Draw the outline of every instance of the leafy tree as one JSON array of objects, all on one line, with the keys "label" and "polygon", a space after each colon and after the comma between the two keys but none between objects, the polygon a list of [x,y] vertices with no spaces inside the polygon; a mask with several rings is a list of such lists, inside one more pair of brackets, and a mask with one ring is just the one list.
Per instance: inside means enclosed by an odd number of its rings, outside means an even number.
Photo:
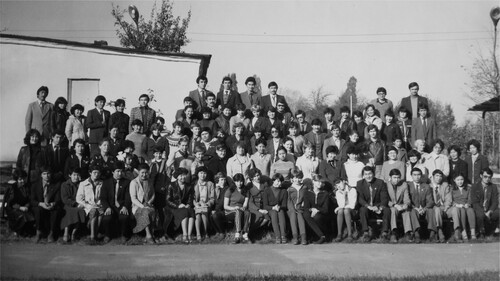
[{"label": "leafy tree", "polygon": [[148,51],[152,50],[160,52],[181,52],[181,48],[190,42],[186,35],[187,30],[191,17],[191,10],[189,10],[187,17],[182,19],[178,16],[175,18],[172,12],[173,7],[173,3],[168,0],[163,0],[159,11],[155,3],[151,12],[150,18],[147,22],[141,14],[137,24],[126,22],[123,15],[129,12],[121,9],[113,4],[111,13],[115,20],[116,32],[120,40],[120,43],[123,47],[132,48],[144,51]]},{"label": "leafy tree", "polygon": [[324,90],[323,86],[319,86],[318,88],[312,91],[311,92],[309,96],[309,101],[311,105],[310,112],[311,110],[310,114],[308,114],[311,118],[311,120],[315,118],[322,118],[323,116],[323,111],[328,107],[328,103],[333,93],[329,93]]},{"label": "leafy tree", "polygon": [[292,89],[286,88],[279,88],[279,94],[285,96],[286,99],[291,111],[294,114],[300,109],[307,113],[308,116],[311,109],[311,106],[307,98],[302,95],[300,91]]}]

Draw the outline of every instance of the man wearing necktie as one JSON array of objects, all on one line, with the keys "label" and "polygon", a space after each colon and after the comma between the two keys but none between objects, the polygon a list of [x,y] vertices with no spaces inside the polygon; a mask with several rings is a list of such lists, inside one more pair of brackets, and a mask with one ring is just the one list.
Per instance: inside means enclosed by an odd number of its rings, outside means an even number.
[{"label": "man wearing necktie", "polygon": [[132,124],[134,120],[138,119],[143,122],[143,126],[140,131],[141,134],[146,134],[146,136],[149,136],[151,126],[156,123],[156,111],[149,107],[150,98],[148,94],[142,94],[139,98],[139,107],[135,107],[131,109],[131,112],[129,122],[129,131],[131,132],[133,131]]},{"label": "man wearing necktie", "polygon": [[207,106],[206,100],[208,94],[213,94],[212,92],[206,89],[208,82],[208,81],[207,77],[202,75],[203,76],[198,76],[196,80],[197,85],[197,89],[193,90],[189,92],[189,96],[194,102],[194,106],[195,110],[199,112],[202,108]]},{"label": "man wearing necktie", "polygon": [[26,131],[33,129],[38,130],[42,136],[42,146],[46,146],[50,138],[50,116],[53,109],[53,104],[45,100],[49,93],[49,90],[47,86],[41,86],[37,91],[37,100],[29,104],[25,119],[25,127]]},{"label": "man wearing necktie", "polygon": [[291,111],[288,105],[284,96],[283,95],[279,95],[277,94],[278,88],[278,84],[273,81],[268,84],[268,89],[269,95],[267,95],[263,96],[261,100],[261,104],[260,104],[263,110],[263,112],[268,112],[269,108],[273,107],[276,108],[277,106],[278,101],[283,103],[285,107],[284,112],[291,112]]},{"label": "man wearing necktie", "polygon": [[[117,162],[113,168],[112,177],[104,181],[102,186],[100,199],[104,210],[104,215],[102,219],[102,224],[105,231],[105,236],[104,240],[107,244],[116,234],[121,235],[121,240],[123,244],[130,238],[130,223],[132,218],[129,188],[130,181],[123,178],[123,174],[124,164],[121,162]],[[119,226],[120,232],[115,231]]]},{"label": "man wearing necktie", "polygon": [[221,89],[217,95],[217,103],[219,107],[219,111],[223,112],[222,111],[223,106],[227,106],[232,109],[232,116],[236,115],[236,109],[235,109],[237,104],[242,103],[241,99],[240,94],[232,89],[232,85],[233,81],[230,77],[224,77],[222,81],[221,88]]},{"label": "man wearing necktie", "polygon": [[246,108],[249,109],[254,105],[260,105],[262,96],[260,93],[255,90],[256,84],[257,86],[256,79],[253,77],[248,77],[245,82],[247,89],[245,92],[240,93],[241,100],[243,104],[245,104]]},{"label": "man wearing necktie", "polygon": [[41,180],[39,181],[31,187],[31,192],[30,197],[35,218],[37,234],[36,235],[36,242],[38,243],[41,239],[42,235],[48,231],[48,242],[50,243],[55,242],[55,237],[59,228],[60,222],[59,218],[61,201],[60,192],[60,185],[51,181],[51,177],[52,173],[49,167],[45,166],[41,168]]},{"label": "man wearing necktie", "polygon": [[494,229],[496,234],[498,232],[500,211],[499,210],[498,187],[491,182],[493,174],[492,170],[489,168],[484,168],[480,174],[481,181],[472,185],[470,202],[475,212],[476,220],[476,229],[478,229],[480,234],[483,238],[490,233]]},{"label": "man wearing necktie", "polygon": [[95,99],[95,108],[88,111],[86,121],[85,120],[86,127],[90,129],[89,134],[89,140],[91,157],[100,153],[99,144],[104,138],[108,136],[109,126],[110,112],[104,109],[104,106],[106,102],[106,98],[102,95],[98,95]]},{"label": "man wearing necktie", "polygon": [[373,167],[369,166],[365,166],[363,169],[363,180],[358,181],[356,188],[358,195],[358,202],[360,206],[359,210],[359,214],[362,227],[363,237],[363,242],[368,242],[372,239],[373,233],[368,223],[370,218],[376,219],[381,217],[382,221],[381,238],[387,241],[391,212],[388,203],[389,199],[387,187],[385,183],[382,180],[375,178],[375,172]]},{"label": "man wearing necktie", "polygon": [[56,131],[52,133],[51,142],[48,146],[42,148],[41,159],[42,165],[50,167],[52,174],[51,180],[57,183],[61,183],[64,179],[64,171],[66,160],[70,154],[69,150],[67,146],[60,146],[65,136],[64,132],[60,131]]},{"label": "man wearing necktie", "polygon": [[341,178],[341,166],[342,166],[341,162],[336,158],[339,153],[339,149],[335,146],[328,146],[325,151],[325,156],[326,155],[325,159],[320,162],[319,168],[319,172],[321,176],[329,182],[332,186],[336,180]]},{"label": "man wearing necktie", "polygon": [[429,241],[435,240],[437,231],[436,227],[434,211],[433,209],[435,204],[431,187],[427,184],[422,181],[422,171],[418,168],[413,168],[411,172],[413,182],[408,182],[411,202],[410,208],[416,212],[419,217],[411,217],[412,226],[414,230],[415,242],[420,243],[420,235],[419,230],[420,226],[419,222],[419,218],[423,218],[427,223],[427,227],[430,233]]},{"label": "man wearing necktie", "polygon": [[429,110],[426,105],[421,104],[419,107],[419,117],[413,119],[412,121],[411,140],[411,144],[414,144],[416,140],[421,139],[427,143],[431,143],[435,139],[437,138],[437,132],[435,122],[433,118],[428,117]]},{"label": "man wearing necktie", "polygon": [[451,189],[447,182],[443,182],[444,178],[444,173],[440,170],[435,170],[432,174],[432,178],[431,185],[433,192],[433,197],[435,205],[433,209],[435,217],[436,225],[438,232],[439,242],[443,243],[445,241],[445,237],[443,231],[443,218],[454,218],[454,230],[459,231],[458,234],[460,234],[459,228],[460,228],[459,220],[458,215],[456,208],[452,207],[452,198]]}]

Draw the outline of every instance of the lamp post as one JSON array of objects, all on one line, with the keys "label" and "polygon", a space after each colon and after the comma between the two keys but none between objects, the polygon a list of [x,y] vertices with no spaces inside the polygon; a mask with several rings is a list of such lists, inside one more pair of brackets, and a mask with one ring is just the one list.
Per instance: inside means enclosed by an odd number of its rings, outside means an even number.
[{"label": "lamp post", "polygon": [[128,9],[130,17],[131,17],[136,24],[137,30],[138,28],[139,12],[136,6],[134,5],[130,5]]},{"label": "lamp post", "polygon": [[493,54],[493,58],[495,70],[495,75],[497,79],[497,82],[495,86],[496,94],[499,95],[500,93],[500,86],[498,82],[498,80],[500,77],[499,69],[496,57],[497,34],[497,25],[500,19],[500,7],[496,6],[491,9],[490,13],[490,17],[493,23],[494,27],[494,39]]}]

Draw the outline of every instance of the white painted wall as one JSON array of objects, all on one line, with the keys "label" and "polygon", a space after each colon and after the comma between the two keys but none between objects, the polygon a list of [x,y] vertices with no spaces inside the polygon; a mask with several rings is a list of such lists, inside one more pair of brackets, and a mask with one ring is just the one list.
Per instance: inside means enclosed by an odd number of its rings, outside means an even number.
[{"label": "white painted wall", "polygon": [[[139,95],[150,89],[154,89],[157,102],[150,103],[151,108],[162,110],[162,117],[166,119],[167,128],[170,129],[177,109],[182,108],[182,101],[189,91],[196,88],[195,80],[199,71],[200,59],[138,55],[91,48],[67,46],[53,43],[29,41],[9,38],[0,38],[0,161],[12,161],[16,160],[25,132],[25,117],[28,104],[36,100],[36,91],[40,86],[45,85],[49,87],[49,95],[47,100],[53,103],[57,97],[62,96],[67,98],[67,78],[100,78],[99,87],[100,93],[110,100],[125,98],[127,104],[125,112],[129,113],[131,108],[137,106]],[[92,104],[85,104],[85,113],[93,107],[94,91],[89,91],[88,96]],[[114,108],[106,107],[108,111],[114,112]]]}]

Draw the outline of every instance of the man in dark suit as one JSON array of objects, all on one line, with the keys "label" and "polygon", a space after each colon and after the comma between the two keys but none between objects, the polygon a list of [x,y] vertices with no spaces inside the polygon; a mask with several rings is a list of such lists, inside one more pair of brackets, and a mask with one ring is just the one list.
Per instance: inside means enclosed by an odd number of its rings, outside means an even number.
[{"label": "man in dark suit", "polygon": [[342,163],[339,156],[337,159],[337,155],[339,155],[339,149],[335,146],[331,145],[325,148],[325,159],[320,162],[319,167],[319,174],[329,183],[327,186],[327,190],[332,190],[335,181],[341,177],[341,169]]},{"label": "man in dark suit", "polygon": [[437,138],[437,134],[436,125],[434,119],[428,117],[428,106],[421,104],[419,107],[419,117],[413,119],[412,121],[411,140],[411,144],[414,145],[415,141],[419,139],[424,140],[429,145],[433,140]]},{"label": "man in dark suit", "polygon": [[41,180],[35,183],[31,188],[31,192],[30,197],[36,223],[36,242],[38,243],[41,239],[42,234],[49,229],[48,240],[49,243],[55,242],[55,238],[59,228],[61,207],[60,184],[51,182],[51,172],[50,167],[41,167]]},{"label": "man in dark suit", "polygon": [[53,109],[53,104],[46,101],[46,97],[48,96],[49,90],[47,86],[41,86],[37,91],[37,101],[29,104],[25,119],[25,125],[26,131],[33,129],[37,129],[42,136],[42,146],[46,145],[50,138],[50,116]]},{"label": "man in dark suit", "polygon": [[481,182],[472,185],[470,197],[470,203],[475,212],[477,228],[481,237],[487,234],[485,227],[485,218],[493,227],[498,228],[499,216],[500,215],[498,205],[499,207],[498,189],[496,185],[491,182],[493,174],[492,170],[489,168],[484,168],[480,173]]},{"label": "man in dark suit", "polygon": [[132,122],[137,119],[142,121],[143,125],[140,131],[141,134],[146,134],[146,136],[150,136],[150,127],[155,124],[156,118],[156,114],[155,110],[149,107],[148,105],[150,101],[150,97],[146,94],[142,94],[139,98],[139,107],[132,108],[131,110],[129,128],[130,133],[133,131],[132,126]]},{"label": "man in dark suit", "polygon": [[52,133],[51,143],[42,149],[41,160],[42,158],[42,165],[50,168],[52,172],[52,176],[51,178],[53,182],[60,183],[64,180],[64,170],[66,161],[70,154],[68,147],[64,145],[61,145],[62,141],[64,138],[64,132],[60,131],[56,131]]},{"label": "man in dark suit", "polygon": [[123,174],[124,164],[121,162],[117,162],[113,168],[113,176],[103,182],[100,201],[101,199],[102,206],[105,211],[102,222],[105,232],[104,242],[108,244],[113,234],[113,228],[118,224],[120,228],[120,233],[122,237],[122,242],[124,243],[128,240],[132,218],[131,205],[131,200],[129,190],[130,181],[123,178]]},{"label": "man in dark suit", "polygon": [[[434,211],[433,209],[435,204],[434,202],[432,190],[428,184],[422,182],[422,171],[418,168],[413,168],[411,172],[413,182],[408,182],[411,202],[411,209],[417,212],[418,217],[423,217],[427,223],[427,227],[430,232],[429,240],[432,241],[436,239],[436,231],[437,229],[435,219]],[[418,230],[420,226],[418,219],[412,219],[412,225],[414,229],[415,242],[420,243],[420,235]]]},{"label": "man in dark suit", "polygon": [[285,112],[291,112],[291,111],[288,105],[284,96],[280,95],[277,94],[278,86],[276,82],[273,81],[268,84],[269,95],[267,95],[263,96],[261,100],[261,104],[260,104],[263,111],[263,112],[267,112],[271,107],[277,108],[278,101],[281,101],[285,106]]},{"label": "man in dark suit", "polygon": [[335,113],[333,109],[331,108],[325,108],[324,112],[323,110],[324,117],[325,119],[321,121],[323,122],[322,125],[321,130],[328,135],[332,134],[331,133],[331,131],[334,125],[337,125],[335,120],[334,119]]},{"label": "man in dark suit", "polygon": [[211,214],[211,219],[216,232],[219,239],[224,239],[226,231],[226,219],[224,207],[224,200],[226,191],[228,188],[226,183],[226,179],[225,175],[219,172],[215,176],[214,182],[215,184],[215,198],[214,207]]},{"label": "man in dark suit", "polygon": [[109,123],[110,117],[110,112],[103,109],[106,102],[106,98],[102,95],[98,95],[95,99],[95,108],[88,111],[85,123],[86,123],[86,127],[90,129],[89,136],[89,141],[91,153],[91,157],[99,153],[99,143],[107,136],[108,132]]},{"label": "man in dark suit", "polygon": [[200,111],[201,109],[202,108],[207,106],[206,100],[207,96],[208,93],[212,93],[212,92],[206,89],[207,83],[208,85],[208,81],[207,77],[203,76],[198,76],[196,80],[197,85],[198,85],[197,89],[194,90],[189,92],[189,96],[193,101],[193,105],[196,111]]},{"label": "man in dark suit", "polygon": [[225,106],[229,106],[232,110],[232,116],[236,115],[236,111],[235,109],[237,104],[241,103],[241,99],[240,95],[237,91],[233,90],[232,89],[232,83],[233,83],[230,77],[224,77],[222,81],[222,89],[221,91],[217,93],[217,104],[219,105],[220,109]]},{"label": "man in dark suit", "polygon": [[413,82],[409,84],[410,96],[406,97],[401,100],[400,107],[405,107],[410,113],[409,117],[410,119],[417,118],[418,116],[418,106],[421,104],[425,104],[428,108],[428,99],[419,95],[418,93],[419,89],[419,87],[418,83],[414,82]]},{"label": "man in dark suit", "polygon": [[358,181],[356,188],[358,194],[359,214],[361,222],[364,242],[370,242],[372,235],[369,230],[368,220],[370,217],[381,218],[383,219],[382,228],[382,233],[381,238],[387,241],[388,237],[389,224],[391,217],[391,211],[388,205],[389,197],[386,184],[382,180],[375,178],[375,173],[373,167],[369,166],[365,166],[363,169],[363,180]]},{"label": "man in dark suit", "polygon": [[297,121],[298,127],[298,134],[303,136],[311,131],[312,131],[312,127],[310,123],[306,121],[306,113],[302,110],[297,110],[295,117]]},{"label": "man in dark suit", "polygon": [[240,93],[241,100],[243,104],[245,104],[246,108],[249,109],[254,105],[260,105],[262,97],[261,93],[256,92],[255,89],[256,83],[256,79],[253,77],[248,77],[245,82],[246,88],[247,86],[247,91]]}]

